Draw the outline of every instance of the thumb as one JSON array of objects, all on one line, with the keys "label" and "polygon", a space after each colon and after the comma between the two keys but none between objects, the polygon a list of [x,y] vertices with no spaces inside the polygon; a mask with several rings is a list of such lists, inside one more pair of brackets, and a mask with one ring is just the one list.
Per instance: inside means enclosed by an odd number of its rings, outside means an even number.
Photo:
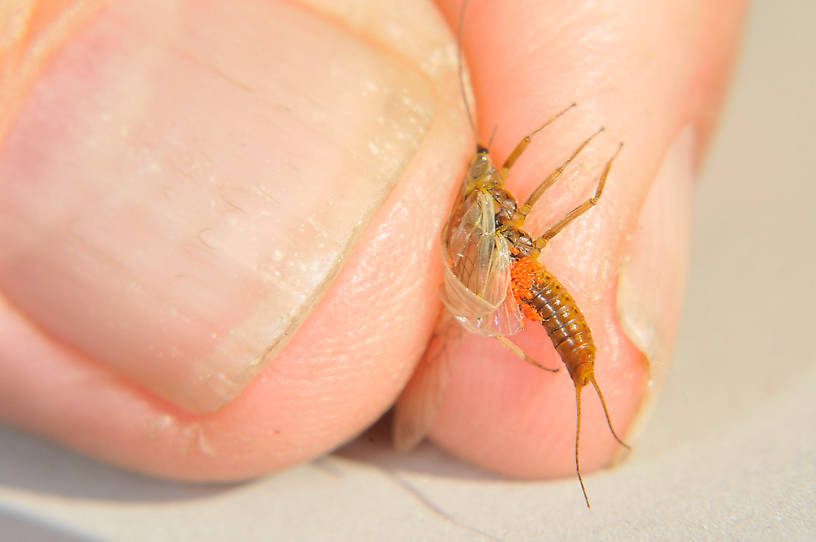
[{"label": "thumb", "polygon": [[389,408],[422,351],[438,308],[437,239],[457,170],[469,147],[456,76],[455,50],[448,27],[433,4],[417,2],[398,10],[377,3],[307,2],[107,2],[99,12],[86,12],[99,2],[0,2],[0,372],[0,417],[96,456],[149,473],[188,478],[231,479],[269,472],[322,454],[357,434]]}]

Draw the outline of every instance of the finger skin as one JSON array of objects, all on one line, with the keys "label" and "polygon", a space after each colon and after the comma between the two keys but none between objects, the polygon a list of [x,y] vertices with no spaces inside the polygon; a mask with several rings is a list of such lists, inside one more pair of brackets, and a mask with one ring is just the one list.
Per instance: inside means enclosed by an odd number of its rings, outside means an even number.
[{"label": "finger skin", "polygon": [[[566,285],[589,321],[598,349],[596,373],[618,433],[625,436],[640,411],[650,383],[650,361],[622,331],[616,310],[618,272],[630,254],[630,240],[635,229],[659,226],[652,219],[661,213],[640,214],[667,150],[682,131],[692,129],[697,147],[691,158],[695,162],[708,141],[733,59],[743,8],[743,3],[669,2],[645,4],[625,1],[583,4],[556,2],[472,3],[468,6],[463,41],[476,95],[481,139],[486,142],[496,126],[492,151],[495,162],[504,159],[519,139],[574,100],[579,107],[537,136],[512,171],[507,185],[521,200],[585,138],[603,124],[607,146],[591,152],[581,174],[562,180],[546,194],[526,225],[535,234],[584,198],[618,140],[626,145],[613,167],[601,203],[558,235],[544,252],[540,261]],[[492,342],[475,336],[467,338],[453,357],[447,392],[429,437],[454,454],[491,470],[519,477],[549,477],[575,473],[575,391],[566,370],[552,376],[519,361]],[[599,401],[590,391],[584,392],[581,461],[584,472],[607,465],[619,448],[606,427]],[[513,338],[544,366],[556,367],[560,362],[544,330],[534,325]],[[664,328],[676,329],[681,308],[679,301],[662,315]],[[457,24],[460,2],[439,2],[452,27]],[[686,265],[685,243],[680,240],[670,260]],[[673,283],[644,285],[656,289],[678,287]],[[676,299],[673,291],[664,296]]]},{"label": "finger skin", "polygon": [[[214,414],[194,417],[45,335],[8,304],[3,304],[0,338],[2,417],[97,457],[155,475],[195,479],[236,479],[278,469],[322,454],[360,431],[386,409],[403,385],[432,328],[438,305],[438,235],[453,187],[471,148],[452,71],[435,82],[439,116],[412,166],[375,217],[328,292],[285,349],[238,398]],[[720,8],[707,24],[691,24],[699,34],[696,41],[685,34],[667,44],[671,32],[654,31],[650,52],[672,50],[679,67],[644,61],[642,35],[617,16],[634,11],[640,19],[648,14],[623,6],[611,16],[623,30],[586,41],[586,17],[560,16],[555,5],[544,6],[546,32],[530,19],[531,8],[501,11],[473,4],[469,12],[481,28],[512,28],[513,40],[491,32],[480,34],[482,52],[466,38],[466,48],[473,72],[483,137],[498,123],[494,149],[502,157],[521,135],[565,102],[581,101],[580,115],[572,116],[566,131],[536,141],[549,152],[529,155],[514,170],[513,188],[523,194],[577,140],[602,122],[628,143],[604,195],[605,215],[618,226],[615,234],[592,242],[598,231],[579,225],[561,233],[544,260],[579,298],[592,300],[583,306],[603,351],[631,364],[639,355],[614,326],[614,275],[599,278],[588,270],[622,252],[622,241],[673,131],[692,120],[698,125],[702,147],[718,104],[739,7]],[[519,475],[543,476],[571,472],[572,392],[562,374],[551,384],[515,360],[472,345],[473,355],[462,361],[433,436],[449,450],[489,468]],[[631,416],[645,377],[632,371],[632,383],[604,384],[617,365],[600,361],[598,374],[613,409],[622,408]],[[590,398],[586,401],[586,468],[605,463],[611,451]],[[547,338],[534,334],[519,341],[535,354]],[[518,42],[540,46],[532,57],[517,56]],[[483,452],[492,448],[494,452],[526,449],[525,462],[510,454]],[[665,73],[684,84],[666,89]],[[456,6],[444,6],[448,21],[455,21]],[[668,10],[650,16],[669,21]],[[512,440],[500,427],[507,427],[518,436]],[[446,110],[458,112],[450,118],[441,115]],[[718,39],[714,46],[700,38]],[[44,134],[26,134],[37,141]],[[580,251],[573,241],[581,236]]]},{"label": "finger skin", "polygon": [[[335,280],[285,347],[236,399],[212,414],[195,415],[163,399],[92,357],[54,337],[7,299],[0,298],[0,418],[42,434],[90,455],[153,475],[200,480],[229,480],[270,472],[321,455],[356,435],[385,412],[404,384],[425,345],[438,312],[438,238],[455,182],[472,145],[459,98],[453,38],[434,4],[417,2],[408,9],[390,9],[374,2],[363,18],[358,10],[326,12],[315,1],[314,13],[368,46],[379,50],[401,68],[423,79],[435,104],[423,141],[389,195],[357,241]],[[100,35],[95,25],[118,24],[115,10],[138,3],[117,3],[99,13],[62,46],[43,70],[3,141],[6,149],[47,150],[65,164],[74,164],[70,143],[60,139],[60,133],[77,128],[60,124],[61,110],[46,107],[54,95],[65,101],[66,118],[84,98],[109,82],[95,75],[121,46],[114,28]],[[299,156],[280,156],[271,136],[269,145],[260,145],[258,156],[233,155],[219,156],[244,173],[236,181],[249,188],[271,160],[290,162],[301,183],[312,182],[302,171],[323,180],[336,172],[321,169],[320,149],[307,149]],[[205,9],[197,2],[160,3],[165,11],[195,15],[197,21],[165,35],[170,45],[187,33],[224,26],[217,9]],[[108,104],[113,109],[145,103],[133,116],[155,122],[175,112],[148,108],[152,98],[166,82],[147,78],[125,96],[126,104]],[[43,172],[49,162],[28,163],[21,154],[10,154],[1,168],[14,161],[15,181],[22,182],[30,175],[59,182],[60,168]],[[236,314],[248,314],[265,300],[250,298],[235,310],[210,313],[213,323],[228,330]],[[252,121],[259,133],[277,125],[288,110],[273,103]],[[203,130],[180,123],[172,128],[180,140],[205,145],[217,130]],[[213,112],[242,111],[241,93],[237,98],[192,112],[197,120]],[[114,171],[110,188],[114,198],[133,182],[127,170]],[[261,32],[266,41],[254,44],[251,52],[262,57],[263,51],[288,46],[275,41],[277,36]],[[139,334],[156,322],[153,314],[144,314],[144,326],[132,325],[132,331],[146,343],[168,339]],[[280,198],[297,191],[299,186],[283,176],[273,194]],[[165,171],[167,186],[184,186],[190,177]],[[402,43],[398,36],[408,29],[423,29],[415,42]],[[202,284],[201,296],[227,289],[226,283]],[[100,155],[118,152],[116,140],[102,140]],[[343,146],[368,148],[370,140],[355,141],[351,130]],[[190,55],[173,55],[180,69],[189,69]],[[250,25],[264,24],[261,18],[229,22]],[[60,305],[54,304],[48,317],[59,320]],[[77,172],[74,179],[79,194],[84,172]],[[162,267],[167,261],[147,261],[146,268]],[[132,253],[151,248],[131,245],[123,248]],[[311,116],[327,115],[320,102]],[[103,346],[111,339],[101,332],[96,340]],[[90,308],[106,299],[85,299]],[[199,201],[202,212],[210,207],[211,200]],[[53,122],[32,122],[46,114]],[[268,2],[255,2],[257,9],[267,9]],[[385,116],[381,130],[392,130]],[[382,29],[397,31],[391,39]],[[249,231],[246,236],[269,234]],[[153,243],[165,241],[159,233]],[[90,163],[88,174],[97,173]]]}]

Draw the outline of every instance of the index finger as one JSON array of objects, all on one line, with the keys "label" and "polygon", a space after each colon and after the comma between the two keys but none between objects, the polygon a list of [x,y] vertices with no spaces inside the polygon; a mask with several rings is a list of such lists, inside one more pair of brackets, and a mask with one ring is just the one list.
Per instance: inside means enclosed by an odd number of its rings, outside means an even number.
[{"label": "index finger", "polygon": [[[609,139],[588,148],[579,172],[557,182],[534,212],[530,228],[539,233],[585,197],[610,154],[609,146],[623,140],[626,144],[610,175],[601,203],[569,226],[547,247],[541,261],[565,284],[586,316],[598,347],[596,373],[617,430],[628,434],[650,398],[648,394],[667,366],[680,313],[687,252],[690,190],[700,154],[710,135],[733,58],[743,7],[741,1],[714,6],[701,2],[668,2],[645,5],[622,2],[582,5],[554,1],[505,4],[474,2],[469,7],[462,39],[477,99],[480,137],[485,141],[495,125],[497,130],[492,150],[500,163],[520,138],[573,100],[579,104],[566,121],[539,134],[513,169],[508,185],[521,200],[581,142],[603,124]],[[492,470],[523,477],[550,477],[575,472],[575,390],[567,372],[551,375],[518,361],[492,341],[470,335],[452,354],[446,392],[430,437],[455,454]],[[609,431],[598,398],[587,397],[584,407],[581,464],[588,470],[609,464],[618,446]],[[555,367],[560,361],[543,328],[533,325],[513,339],[546,367]],[[440,3],[454,28],[459,14],[459,2]]]}]

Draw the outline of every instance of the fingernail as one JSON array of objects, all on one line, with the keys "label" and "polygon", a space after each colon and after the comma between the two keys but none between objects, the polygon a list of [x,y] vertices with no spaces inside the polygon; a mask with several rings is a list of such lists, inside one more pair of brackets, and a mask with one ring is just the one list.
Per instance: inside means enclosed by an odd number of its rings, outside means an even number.
[{"label": "fingernail", "polygon": [[682,306],[689,253],[690,223],[695,156],[695,133],[689,126],[679,134],[667,152],[660,170],[651,187],[640,214],[637,229],[632,238],[621,269],[617,295],[617,315],[624,333],[642,353],[650,373],[650,388],[645,397],[630,434],[636,434],[663,382],[672,356]]},{"label": "fingernail", "polygon": [[0,149],[0,177],[4,186],[0,212],[0,285],[6,297],[48,336],[191,412],[211,412],[233,399],[276,354],[321,297],[356,240],[418,150],[433,113],[433,96],[428,82],[416,70],[339,26],[288,3],[211,4],[182,10],[157,1],[115,3],[97,15],[61,48],[33,87]]}]

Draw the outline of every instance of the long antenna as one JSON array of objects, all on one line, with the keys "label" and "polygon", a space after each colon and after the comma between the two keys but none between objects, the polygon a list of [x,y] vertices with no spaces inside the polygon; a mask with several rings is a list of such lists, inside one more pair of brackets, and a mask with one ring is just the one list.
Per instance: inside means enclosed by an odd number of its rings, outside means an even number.
[{"label": "long antenna", "polygon": [[479,140],[466,94],[464,78],[464,66],[462,46],[462,40],[463,26],[468,0],[463,0],[460,13],[457,30],[457,43],[458,65],[458,70],[460,89],[464,106],[466,111],[468,120],[474,137],[474,141],[479,145]]}]

